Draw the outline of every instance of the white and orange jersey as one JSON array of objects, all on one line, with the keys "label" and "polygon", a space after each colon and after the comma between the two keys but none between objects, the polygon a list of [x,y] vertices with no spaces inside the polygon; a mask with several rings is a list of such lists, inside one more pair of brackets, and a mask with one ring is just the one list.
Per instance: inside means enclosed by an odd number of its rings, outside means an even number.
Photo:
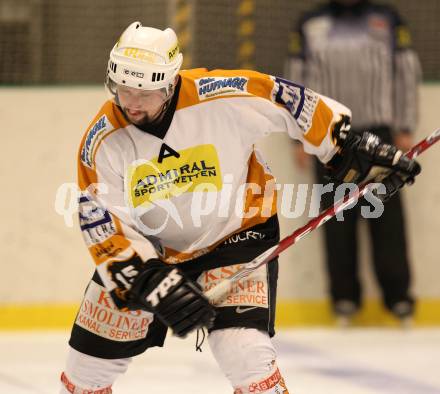
[{"label": "white and orange jersey", "polygon": [[[254,145],[259,139],[273,132],[287,132],[292,138],[303,142],[305,151],[316,156],[324,163],[331,159],[338,149],[332,136],[333,127],[343,114],[350,116],[350,111],[342,105],[301,86],[283,79],[252,71],[242,70],[217,70],[196,69],[181,72],[175,95],[159,130],[144,131],[129,123],[118,106],[110,101],[105,103],[84,136],[79,152],[80,222],[86,243],[93,257],[102,280],[110,292],[137,274],[128,261],[143,261],[158,257],[167,263],[187,265],[207,255],[235,234],[247,234],[245,230],[259,228],[276,215],[275,179]],[[219,258],[216,266],[230,264]]]}]

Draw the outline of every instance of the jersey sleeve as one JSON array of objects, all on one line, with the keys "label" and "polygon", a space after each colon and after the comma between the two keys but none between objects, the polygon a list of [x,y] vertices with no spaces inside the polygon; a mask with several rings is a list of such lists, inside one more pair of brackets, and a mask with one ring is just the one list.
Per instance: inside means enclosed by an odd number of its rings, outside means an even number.
[{"label": "jersey sleeve", "polygon": [[[180,73],[184,80],[183,86],[177,107],[179,109],[218,100],[226,100],[234,111],[237,120],[245,123],[242,128],[243,137],[252,144],[259,138],[273,132],[287,132],[290,137],[303,143],[305,151],[318,157],[321,162],[327,163],[339,149],[334,131],[336,124],[344,119],[346,124],[351,118],[351,111],[343,104],[319,94],[308,88],[292,81],[251,70],[217,70],[195,69]],[[219,106],[218,110],[225,110]]]},{"label": "jersey sleeve", "polygon": [[286,79],[263,74],[256,73],[251,75],[248,83],[251,94],[267,99],[267,105],[260,110],[267,120],[268,132],[287,131],[290,137],[301,142],[304,146],[304,150],[308,153],[317,156],[321,162],[327,163],[340,148],[336,145],[337,138],[334,134],[335,125],[342,120],[343,116],[351,120],[351,111],[344,105],[332,99],[319,94],[306,87]]},{"label": "jersey sleeve", "polygon": [[124,202],[124,184],[123,177],[117,170],[118,155],[114,148],[107,146],[106,138],[117,130],[114,124],[120,125],[118,120],[111,111],[111,104],[108,104],[105,112],[98,115],[85,135],[81,144],[78,157],[78,185],[80,190],[79,201],[79,222],[84,240],[96,265],[97,271],[104,285],[118,308],[125,309],[127,292],[132,281],[140,271],[144,262],[157,256],[154,246],[143,235],[136,231]]},{"label": "jersey sleeve", "polygon": [[402,131],[407,132],[414,131],[417,124],[419,115],[418,100],[418,87],[421,81],[421,67],[419,58],[412,46],[412,38],[409,28],[397,12],[393,10],[393,22],[392,27],[393,31],[394,53],[394,93],[394,129],[398,132]]}]

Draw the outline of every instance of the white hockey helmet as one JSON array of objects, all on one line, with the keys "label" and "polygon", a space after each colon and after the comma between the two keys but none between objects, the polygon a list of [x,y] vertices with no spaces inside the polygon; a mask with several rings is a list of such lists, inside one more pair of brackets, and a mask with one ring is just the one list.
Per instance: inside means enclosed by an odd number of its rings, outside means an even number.
[{"label": "white hockey helmet", "polygon": [[120,85],[143,90],[150,90],[165,89],[167,97],[174,84],[175,78],[179,71],[183,61],[183,57],[179,50],[177,37],[174,31],[170,27],[164,30],[148,27],[143,27],[140,22],[134,22],[125,30],[111,51],[107,69],[106,86],[114,96],[116,85]]}]

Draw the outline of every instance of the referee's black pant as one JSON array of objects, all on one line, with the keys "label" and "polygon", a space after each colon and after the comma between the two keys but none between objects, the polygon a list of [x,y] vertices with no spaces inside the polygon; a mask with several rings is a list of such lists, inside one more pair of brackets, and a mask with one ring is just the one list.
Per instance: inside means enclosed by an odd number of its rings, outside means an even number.
[{"label": "referee's black pant", "polygon": [[[384,213],[377,219],[367,219],[370,236],[372,243],[372,256],[375,274],[382,293],[384,304],[391,311],[398,302],[407,301],[413,306],[414,301],[409,292],[411,278],[407,253],[407,244],[405,230],[405,222],[400,194],[395,194],[384,206]],[[323,226],[325,235],[326,261],[331,299],[334,307],[342,300],[352,301],[357,307],[362,307],[361,286],[358,269],[358,234],[357,223],[360,216],[360,207],[370,204],[363,198],[354,208],[344,211],[344,221],[338,221],[334,218]],[[392,142],[390,130],[385,127],[368,130],[378,135],[385,142]],[[322,197],[320,209],[324,209],[334,204],[334,193],[325,193]],[[317,161],[316,170],[319,183],[328,183],[324,166]]]}]

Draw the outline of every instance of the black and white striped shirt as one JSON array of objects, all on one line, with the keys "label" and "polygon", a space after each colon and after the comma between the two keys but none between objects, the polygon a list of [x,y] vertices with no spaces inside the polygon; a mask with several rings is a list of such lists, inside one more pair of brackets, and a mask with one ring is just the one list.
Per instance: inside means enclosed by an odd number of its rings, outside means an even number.
[{"label": "black and white striped shirt", "polygon": [[353,112],[352,124],[355,129],[364,129],[377,126],[388,126],[396,132],[411,131],[416,127],[418,112],[418,84],[421,76],[419,58],[411,48],[409,31],[395,10],[387,6],[374,5],[367,1],[362,1],[353,9],[338,6],[334,2],[304,16],[297,27],[292,31],[289,46],[289,57],[286,63],[286,78],[299,82],[322,94],[329,96],[348,106]]}]

